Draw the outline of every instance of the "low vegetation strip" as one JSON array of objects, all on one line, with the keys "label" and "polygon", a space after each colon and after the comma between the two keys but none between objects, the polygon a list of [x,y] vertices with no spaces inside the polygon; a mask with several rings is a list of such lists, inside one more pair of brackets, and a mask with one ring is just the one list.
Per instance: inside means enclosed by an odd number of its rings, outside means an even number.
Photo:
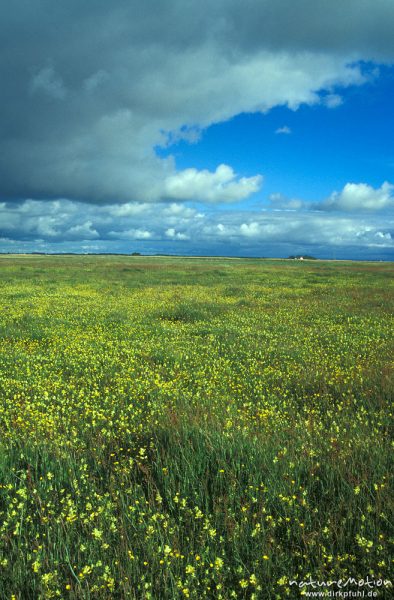
[{"label": "low vegetation strip", "polygon": [[[95,599],[295,599],[314,590],[289,582],[389,580],[392,554],[391,503],[393,304],[390,264],[208,259],[202,260],[137,257],[69,257],[27,256],[0,260],[0,598],[19,600],[44,598]],[[391,596],[388,584],[375,589],[380,598]]]}]

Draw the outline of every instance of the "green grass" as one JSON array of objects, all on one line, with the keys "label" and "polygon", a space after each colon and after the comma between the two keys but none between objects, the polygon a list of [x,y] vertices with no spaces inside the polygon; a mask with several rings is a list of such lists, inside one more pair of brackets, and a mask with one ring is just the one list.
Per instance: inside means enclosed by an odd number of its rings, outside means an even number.
[{"label": "green grass", "polygon": [[[256,599],[300,598],[301,592],[290,580],[392,579],[392,397],[393,315],[392,264],[372,263],[122,257],[1,257],[0,265],[0,598],[23,600],[43,598],[176,600],[181,598]],[[389,598],[392,590],[382,585],[376,597]]]}]

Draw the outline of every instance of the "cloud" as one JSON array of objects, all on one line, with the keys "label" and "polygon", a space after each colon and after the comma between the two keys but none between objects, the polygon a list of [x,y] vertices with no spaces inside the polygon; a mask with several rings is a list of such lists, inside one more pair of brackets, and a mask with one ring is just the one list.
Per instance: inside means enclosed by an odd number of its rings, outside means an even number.
[{"label": "cloud", "polygon": [[127,229],[129,230],[117,231],[111,231],[107,233],[108,238],[112,238],[116,240],[147,240],[152,238],[153,234],[149,231],[145,229]]},{"label": "cloud", "polygon": [[232,168],[224,164],[220,164],[214,173],[207,170],[199,171],[193,168],[187,169],[167,178],[164,187],[164,196],[172,199],[183,200],[192,200],[211,203],[226,202],[235,202],[248,197],[259,190],[262,182],[262,175],[246,178],[237,178]]},{"label": "cloud", "polygon": [[110,76],[106,71],[100,69],[88,77],[84,80],[83,85],[85,89],[88,93],[93,93],[107,82]]},{"label": "cloud", "polygon": [[269,195],[270,208],[274,210],[299,210],[305,207],[306,203],[302,200],[298,199],[290,199],[283,195],[279,193],[274,193]]},{"label": "cloud", "polygon": [[324,105],[331,109],[336,108],[342,105],[343,104],[343,100],[341,96],[337,94],[329,94],[323,97],[323,101]]},{"label": "cloud", "polygon": [[328,213],[304,212],[303,213],[275,212],[256,213],[249,215],[241,212],[237,213],[232,212],[220,216],[221,220],[219,224],[207,223],[204,232],[207,238],[219,240],[241,250],[247,248],[254,248],[255,252],[259,248],[271,252],[274,247],[299,246],[304,248],[324,248],[327,254],[333,246],[342,249],[349,247],[357,247],[359,253],[365,248],[378,246],[394,252],[394,243],[392,231],[394,226],[394,219],[384,222],[383,218],[373,223],[359,216],[344,216],[339,218]]},{"label": "cloud", "polygon": [[0,203],[0,251],[15,251],[14,241],[18,239],[18,251],[26,250],[63,251],[122,252],[141,251],[147,253],[167,253],[276,256],[305,253],[332,257],[333,248],[343,255],[350,252],[352,257],[369,256],[374,250],[379,256],[394,257],[394,213],[349,212],[337,213],[325,210],[245,210],[228,207],[218,211],[213,208],[202,213],[191,207],[178,203],[133,203],[97,206],[63,199],[59,201],[47,201],[29,200],[16,204]]},{"label": "cloud", "polygon": [[[159,146],[167,147],[178,140],[196,141],[204,128],[244,112],[265,112],[280,104],[295,109],[302,104],[335,106],[339,101],[337,88],[363,84],[368,78],[364,61],[392,62],[394,58],[394,41],[391,24],[394,19],[394,4],[389,0],[349,0],[345,3],[304,0],[277,0],[273,2],[226,0],[191,2],[176,0],[154,3],[126,0],[83,2],[70,0],[66,3],[49,0],[0,2],[0,78],[3,83],[0,101],[0,175],[2,198],[17,202],[22,198],[48,199],[67,198],[99,204],[128,202],[155,203],[168,196],[179,201],[199,195],[206,202],[231,202],[255,192],[259,184],[259,178],[231,178],[231,166],[226,167],[229,178],[219,185],[223,170],[211,174],[204,169],[178,172],[174,158],[161,159],[154,150]],[[187,176],[192,180],[195,190],[181,199],[180,191]]]},{"label": "cloud", "polygon": [[347,183],[340,192],[333,192],[328,199],[319,205],[314,205],[322,210],[339,211],[367,211],[371,212],[376,211],[380,211],[394,206],[394,186],[388,182],[384,182],[381,187],[376,189],[365,183]]},{"label": "cloud", "polygon": [[169,228],[165,231],[165,235],[169,238],[173,240],[188,240],[189,236],[186,234],[181,232],[177,232],[174,228]]},{"label": "cloud", "polygon": [[242,223],[239,228],[239,231],[242,236],[254,238],[259,237],[261,234],[261,227],[259,223],[255,221],[253,221],[249,223]]},{"label": "cloud", "polygon": [[55,72],[53,67],[46,67],[39,70],[33,77],[30,85],[30,89],[33,94],[40,92],[44,93],[53,98],[59,100],[63,100],[67,94],[62,80]]},{"label": "cloud", "polygon": [[109,204],[100,206],[65,199],[54,201],[30,200],[19,203],[0,203],[0,237],[7,239],[17,238],[21,241],[32,241],[43,240],[50,243],[67,242],[82,242],[91,240],[104,241],[120,241],[166,239],[183,240],[190,239],[186,230],[190,231],[204,218],[203,214],[192,208],[179,203],[141,203]]},{"label": "cloud", "polygon": [[291,134],[292,132],[290,128],[291,127],[286,126],[281,127],[277,129],[276,129],[275,133],[278,134]]},{"label": "cloud", "polygon": [[86,240],[98,238],[99,236],[98,232],[92,227],[93,225],[91,219],[82,223],[79,223],[69,228],[65,233],[65,237],[69,239]]},{"label": "cloud", "polygon": [[388,182],[384,182],[379,188],[375,188],[365,183],[346,183],[340,192],[336,191],[331,193],[329,197],[321,201],[309,202],[301,199],[293,198],[289,198],[279,193],[274,193],[269,196],[269,208],[273,210],[338,212],[356,212],[367,213],[390,212],[394,207],[394,185]]}]

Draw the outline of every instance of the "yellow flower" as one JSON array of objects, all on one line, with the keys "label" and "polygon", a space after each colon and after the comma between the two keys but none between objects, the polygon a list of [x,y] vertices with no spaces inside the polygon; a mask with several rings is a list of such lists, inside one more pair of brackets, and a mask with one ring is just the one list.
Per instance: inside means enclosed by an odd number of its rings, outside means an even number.
[{"label": "yellow flower", "polygon": [[102,539],[103,533],[102,531],[96,528],[94,528],[92,534],[95,539]]},{"label": "yellow flower", "polygon": [[41,564],[39,560],[37,558],[37,560],[33,562],[32,567],[33,571],[36,573],[38,572],[41,566]]}]

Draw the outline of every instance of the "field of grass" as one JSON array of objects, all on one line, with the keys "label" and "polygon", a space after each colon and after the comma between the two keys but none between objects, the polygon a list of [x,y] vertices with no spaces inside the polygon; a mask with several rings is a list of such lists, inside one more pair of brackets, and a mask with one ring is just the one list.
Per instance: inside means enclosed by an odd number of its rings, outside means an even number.
[{"label": "field of grass", "polygon": [[392,489],[390,479],[392,468],[392,421],[393,293],[391,264],[128,257],[0,257],[0,599],[21,600],[48,598],[85,599],[266,599],[299,598],[312,587],[297,585],[306,580],[373,579],[377,598],[391,597],[389,587],[378,582],[392,576]]}]

